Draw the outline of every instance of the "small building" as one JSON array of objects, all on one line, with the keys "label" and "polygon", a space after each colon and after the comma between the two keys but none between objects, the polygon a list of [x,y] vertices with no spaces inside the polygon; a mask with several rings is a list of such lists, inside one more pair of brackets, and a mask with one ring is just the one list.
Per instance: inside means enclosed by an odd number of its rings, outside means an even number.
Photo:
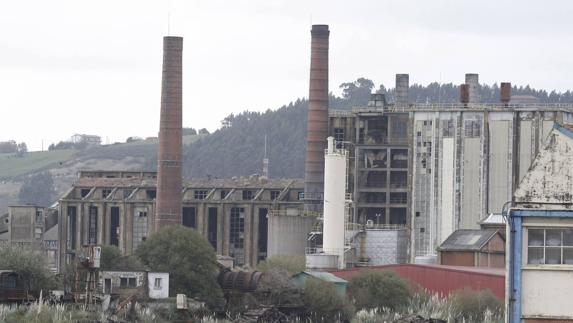
[{"label": "small building", "polygon": [[0,302],[15,302],[22,301],[27,299],[27,294],[23,282],[19,279],[17,274],[11,270],[0,270]]},{"label": "small building", "polygon": [[99,271],[99,285],[101,289],[100,293],[107,295],[118,296],[122,298],[128,297],[132,295],[136,295],[140,297],[148,297],[151,299],[161,299],[169,297],[169,274],[165,273],[142,271],[118,271],[113,270],[109,271]]},{"label": "small building", "polygon": [[334,284],[339,295],[344,296],[346,295],[347,286],[348,282],[347,281],[332,274],[327,272],[311,271],[303,271],[299,273],[294,275],[292,279],[295,284],[300,287],[304,287],[308,279],[313,278],[320,279],[320,280],[329,282]]},{"label": "small building", "polygon": [[508,276],[507,283],[509,292],[506,298],[507,323],[534,322],[573,322],[573,308],[570,303],[573,287],[573,166],[573,131],[556,124],[549,136],[544,148],[537,156],[528,172],[520,183],[513,198],[513,204],[508,213]]},{"label": "small building", "polygon": [[453,233],[438,247],[440,265],[459,266],[484,267],[505,268],[505,240],[502,234],[498,230],[494,229],[478,230],[480,229],[467,229],[463,230],[457,230]]}]

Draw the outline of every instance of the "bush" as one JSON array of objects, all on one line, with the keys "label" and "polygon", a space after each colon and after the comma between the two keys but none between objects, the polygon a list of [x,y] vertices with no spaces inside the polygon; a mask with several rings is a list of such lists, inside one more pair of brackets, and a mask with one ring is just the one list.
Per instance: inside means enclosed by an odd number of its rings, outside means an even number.
[{"label": "bush", "polygon": [[348,286],[349,292],[353,299],[357,308],[362,309],[388,308],[394,310],[399,309],[407,305],[411,295],[407,282],[398,276],[394,272],[388,271],[365,271],[350,279]]},{"label": "bush", "polygon": [[285,269],[273,268],[265,272],[257,288],[257,294],[262,295],[261,300],[268,305],[300,305],[302,302],[301,295],[302,297],[302,290],[291,280],[291,276]]},{"label": "bush", "polygon": [[352,318],[354,311],[353,306],[347,301],[346,297],[339,295],[334,284],[314,278],[309,278],[304,288],[303,301],[307,308],[312,322],[330,322],[347,321]]},{"label": "bush", "polygon": [[291,275],[298,273],[304,270],[306,265],[305,255],[275,255],[277,256],[272,256],[261,262],[256,266],[259,271],[265,272],[269,271],[273,269],[280,269],[285,270]]},{"label": "bush", "polygon": [[46,291],[57,287],[55,278],[49,270],[44,256],[39,252],[27,248],[15,247],[2,247],[0,250],[0,269],[7,270],[13,270],[23,282],[27,291],[30,292],[38,293],[42,290]]},{"label": "bush", "polygon": [[495,315],[500,315],[504,310],[504,303],[499,299],[489,290],[484,290],[476,291],[469,289],[464,289],[455,293],[452,297],[453,306],[456,312],[463,318],[470,321],[480,322],[484,320],[484,316],[488,311]]},{"label": "bush", "polygon": [[153,271],[170,272],[170,295],[183,293],[191,297],[197,298],[212,306],[218,305],[222,298],[222,291],[216,280],[218,269],[215,252],[209,242],[202,237],[197,231],[179,225],[175,225],[164,228],[148,237],[138,248],[135,252],[141,261]]}]

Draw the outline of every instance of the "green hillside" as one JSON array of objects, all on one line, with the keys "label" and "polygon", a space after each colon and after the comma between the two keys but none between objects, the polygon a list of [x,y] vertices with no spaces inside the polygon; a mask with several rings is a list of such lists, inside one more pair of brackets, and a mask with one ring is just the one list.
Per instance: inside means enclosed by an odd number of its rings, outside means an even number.
[{"label": "green hillside", "polygon": [[66,150],[59,150],[39,152],[30,152],[21,157],[18,157],[13,154],[0,154],[0,179],[16,177],[20,175],[45,169],[58,165],[71,159],[78,151],[74,149],[70,149]]}]

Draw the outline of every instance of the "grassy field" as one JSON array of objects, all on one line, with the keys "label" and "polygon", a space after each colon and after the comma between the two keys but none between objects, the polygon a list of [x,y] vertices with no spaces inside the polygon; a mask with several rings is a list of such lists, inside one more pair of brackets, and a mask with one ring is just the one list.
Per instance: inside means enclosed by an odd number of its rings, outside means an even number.
[{"label": "grassy field", "polygon": [[23,157],[16,157],[12,154],[0,154],[0,178],[4,178],[13,177],[50,166],[59,164],[60,162],[64,162],[70,159],[77,151],[73,149],[67,150],[59,150],[39,152],[29,152]]}]

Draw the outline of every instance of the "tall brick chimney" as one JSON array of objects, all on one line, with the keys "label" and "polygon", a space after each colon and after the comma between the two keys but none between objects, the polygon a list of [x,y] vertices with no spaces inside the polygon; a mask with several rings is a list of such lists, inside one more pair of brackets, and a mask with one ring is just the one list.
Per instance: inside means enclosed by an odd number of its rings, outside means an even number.
[{"label": "tall brick chimney", "polygon": [[329,38],[329,29],[328,25],[313,25],[311,31],[311,60],[310,71],[309,104],[308,112],[306,157],[305,164],[305,198],[307,201],[307,210],[314,211],[321,210],[324,188],[324,152],[326,148],[326,140],[328,133],[328,60]]},{"label": "tall brick chimney", "polygon": [[182,174],[181,170],[182,140],[182,54],[183,38],[168,36],[163,38],[162,90],[161,95],[161,105],[159,139],[157,187],[155,221],[155,231],[167,226],[182,223]]},{"label": "tall brick chimney", "polygon": [[507,82],[502,82],[500,86],[500,100],[502,104],[507,105],[508,105],[511,99],[511,83]]},{"label": "tall brick chimney", "polygon": [[396,105],[408,105],[409,97],[409,74],[396,74],[395,91],[395,101]]}]

